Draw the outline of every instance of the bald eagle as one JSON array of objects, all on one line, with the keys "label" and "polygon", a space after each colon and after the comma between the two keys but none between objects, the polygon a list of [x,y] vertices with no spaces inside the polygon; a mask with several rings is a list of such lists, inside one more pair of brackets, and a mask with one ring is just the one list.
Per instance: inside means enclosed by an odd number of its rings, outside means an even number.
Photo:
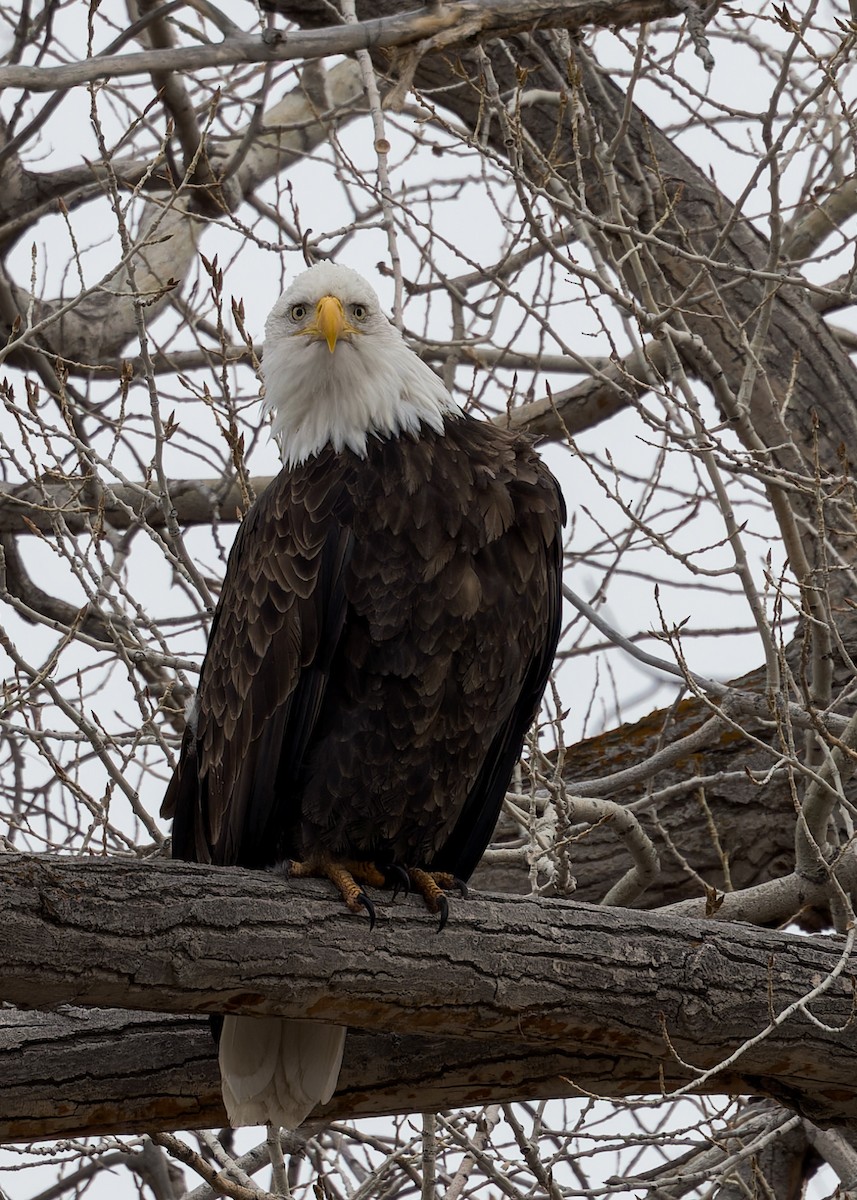
[{"label": "bald eagle", "polygon": [[[508,783],[546,684],[559,632],[563,503],[557,483],[524,438],[467,415],[384,315],[373,288],[355,271],[325,261],[302,273],[275,304],[267,323],[264,356],[266,401],[285,466],[245,516],[232,549],[176,771],[161,812],[173,817],[172,852],[177,859],[263,869],[288,863],[292,874],[328,877],[352,910],[374,912],[368,888],[406,881],[444,921],[447,888],[470,877],[492,834]],[[225,1016],[218,1049],[225,1102],[232,1125],[267,1123],[293,1128],[334,1093],[346,1030],[307,1021]]]}]

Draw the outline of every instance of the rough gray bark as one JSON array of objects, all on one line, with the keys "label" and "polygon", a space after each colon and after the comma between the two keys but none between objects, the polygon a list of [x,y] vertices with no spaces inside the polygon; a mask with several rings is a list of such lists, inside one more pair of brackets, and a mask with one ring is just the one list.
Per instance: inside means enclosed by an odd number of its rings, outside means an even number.
[{"label": "rough gray bark", "polygon": [[[406,1051],[378,1091],[377,1061],[390,1052],[373,1047],[334,1105],[338,1114],[416,1108],[454,1093],[460,1102],[597,1090],[609,1095],[660,1091],[689,1078],[675,1056],[696,1070],[711,1069],[830,976],[843,953],[840,939],[810,939],[734,925],[542,900],[495,897],[456,903],[452,922],[439,938],[417,898],[380,908],[376,930],[341,909],[322,885],[296,885],[259,873],[175,863],[11,855],[0,860],[0,892],[5,928],[0,998],[21,1006],[75,1004],[180,1012],[234,1011],[308,1016],[383,1034],[465,1040],[470,1043],[459,1060],[446,1042],[438,1056],[421,1059],[428,1082],[417,1085]],[[775,1096],[818,1123],[857,1121],[857,1029],[852,1025],[853,978],[847,970],[810,1001],[809,1009],[824,1029],[797,1010],[716,1077],[702,1084],[703,1090],[761,1092]],[[175,1100],[175,1083],[168,1091],[176,1128],[189,1123],[192,1104]],[[168,1114],[160,1108],[153,1119],[164,1129]],[[196,1050],[180,1058],[198,1062]]]},{"label": "rough gray bark", "polygon": [[[225,1123],[215,1050],[206,1018],[64,1006],[56,1012],[0,1012],[0,1064],[4,1085],[0,1093],[0,1141],[214,1127]],[[561,1096],[576,1098],[583,1092],[616,1098],[686,1084],[690,1076],[675,1063],[587,1045],[523,1042],[508,1038],[490,1040],[352,1029],[348,1033],[342,1074],[334,1098],[318,1115],[320,1121],[477,1105],[492,1100],[537,1099]],[[741,1075],[729,1071],[717,1079],[716,1090],[737,1093],[749,1087]]]}]

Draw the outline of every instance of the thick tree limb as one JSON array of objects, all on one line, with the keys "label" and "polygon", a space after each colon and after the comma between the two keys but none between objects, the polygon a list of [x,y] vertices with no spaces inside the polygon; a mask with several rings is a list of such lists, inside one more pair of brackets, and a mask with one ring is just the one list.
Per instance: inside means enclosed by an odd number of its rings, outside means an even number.
[{"label": "thick tree limb", "polygon": [[[12,855],[0,860],[0,896],[6,920],[0,998],[21,1006],[75,1004],[180,1012],[231,1011],[301,1015],[409,1038],[463,1039],[472,1044],[463,1054],[441,1047],[441,1059],[422,1059],[423,1083],[409,1058],[387,1065],[383,1088],[375,1067],[356,1068],[332,1111],[348,1112],[419,1108],[446,1095],[445,1104],[514,1096],[575,1094],[593,1087],[606,1094],[659,1093],[690,1077],[675,1056],[699,1071],[728,1059],[751,1035],[769,1032],[703,1086],[705,1090],[754,1091],[774,1095],[817,1122],[857,1121],[857,1044],[852,973],[847,965],[837,979],[843,944],[839,939],[810,939],[755,929],[546,900],[500,897],[456,903],[453,921],[441,937],[429,932],[434,922],[416,899],[380,908],[376,930],[343,911],[322,885],[288,883],[266,874],[159,861],[148,863]],[[201,1067],[197,1067],[190,1101],[170,1089],[176,1126],[191,1123]],[[779,1017],[812,991],[812,1022],[800,1011]],[[198,1114],[201,1124],[213,1120],[210,1098]],[[126,1119],[118,1102],[104,1121]],[[150,1119],[164,1128],[169,1114],[159,1109]]]},{"label": "thick tree limb", "polygon": [[[0,1090],[0,1141],[215,1127],[226,1123],[214,1046],[206,1018],[68,1006],[54,1012],[0,1011],[0,1071],[5,1085]],[[342,1074],[334,1098],[318,1115],[323,1121],[462,1107],[494,1101],[597,1095],[609,1098],[661,1093],[686,1084],[690,1076],[673,1061],[578,1044],[538,1044],[510,1039],[455,1038],[351,1029],[348,1035]],[[756,1086],[735,1071],[723,1073],[708,1091],[740,1093]],[[852,1120],[850,1109],[835,1110],[824,1100],[817,1119]]]},{"label": "thick tree limb", "polygon": [[[143,522],[158,529],[165,524],[165,516],[154,484],[115,484],[103,496],[103,501],[97,509],[89,502],[88,481],[75,479],[61,482],[48,481],[0,486],[0,533],[24,534],[54,529],[58,520],[72,533],[85,533],[104,520],[115,529],[126,529]],[[243,499],[238,480],[199,479],[170,481],[170,494],[177,522],[182,525],[211,524],[213,520],[237,521],[243,513]],[[270,477],[254,477],[249,481],[257,493],[270,483]]]},{"label": "thick tree limb", "polygon": [[100,79],[126,77],[156,70],[192,72],[206,68],[235,66],[239,64],[310,60],[362,50],[400,48],[438,39],[440,45],[461,43],[482,36],[510,36],[520,31],[557,26],[573,30],[588,25],[618,27],[678,13],[681,7],[666,0],[458,0],[438,3],[404,12],[311,32],[296,32],[268,41],[253,35],[228,37],[218,44],[95,57],[58,67],[11,66],[0,69],[0,86],[40,92],[79,85]]}]

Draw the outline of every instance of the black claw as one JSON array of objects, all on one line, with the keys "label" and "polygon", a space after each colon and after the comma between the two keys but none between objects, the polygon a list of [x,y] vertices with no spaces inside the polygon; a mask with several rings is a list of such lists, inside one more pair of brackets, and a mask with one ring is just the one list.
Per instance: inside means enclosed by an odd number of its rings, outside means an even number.
[{"label": "black claw", "polygon": [[357,900],[367,911],[369,917],[370,927],[370,932],[374,929],[376,922],[376,913],[374,905],[365,892],[360,891],[357,896]]},{"label": "black claw", "polygon": [[395,899],[402,890],[407,896],[411,890],[411,883],[410,878],[405,868],[398,864],[392,864],[386,870],[386,874],[389,884],[393,889],[393,898]]},{"label": "black claw", "polygon": [[469,896],[469,890],[465,882],[457,877],[453,877],[453,882],[459,893],[462,898],[467,899]]},{"label": "black claw", "polygon": [[440,895],[437,899],[437,905],[440,915],[439,923],[436,932],[439,933],[443,930],[448,920],[449,912],[449,905],[447,899],[444,895]]}]

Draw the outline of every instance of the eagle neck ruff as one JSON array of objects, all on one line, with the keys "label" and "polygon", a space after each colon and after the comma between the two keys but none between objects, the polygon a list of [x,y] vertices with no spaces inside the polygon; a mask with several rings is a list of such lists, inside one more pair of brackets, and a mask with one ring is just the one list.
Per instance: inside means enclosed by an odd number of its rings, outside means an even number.
[{"label": "eagle neck ruff", "polygon": [[445,418],[462,413],[437,375],[409,349],[393,326],[381,337],[367,337],[338,345],[332,355],[324,344],[306,345],[300,355],[284,338],[266,345],[264,358],[266,385],[264,408],[272,414],[272,433],[279,445],[285,467],[296,467],[330,445],[337,452],[348,450],[365,459],[373,437],[382,440],[405,434],[419,435],[421,427],[442,433]]}]

